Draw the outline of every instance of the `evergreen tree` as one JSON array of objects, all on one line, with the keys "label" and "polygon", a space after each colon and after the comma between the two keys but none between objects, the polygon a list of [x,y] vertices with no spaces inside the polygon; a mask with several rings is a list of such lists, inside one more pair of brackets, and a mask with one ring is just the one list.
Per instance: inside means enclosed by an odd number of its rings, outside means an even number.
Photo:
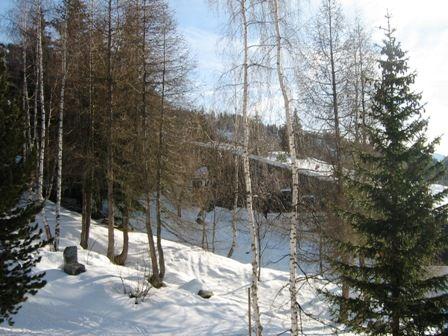
[{"label": "evergreen tree", "polygon": [[11,89],[7,79],[7,73],[3,55],[0,50],[0,196],[0,323],[6,321],[11,325],[13,324],[12,315],[16,314],[25,300],[27,294],[33,295],[46,284],[43,279],[44,273],[33,274],[32,269],[40,259],[37,254],[37,249],[43,245],[40,241],[40,233],[37,229],[37,224],[33,222],[34,217],[42,208],[41,204],[27,199],[31,196],[28,191],[35,166],[31,155],[25,162],[23,155],[24,131],[24,113],[17,108],[11,95]]},{"label": "evergreen tree", "polygon": [[339,211],[341,218],[350,224],[359,237],[358,242],[336,242],[342,253],[348,253],[362,261],[358,263],[348,263],[338,260],[332,262],[340,277],[340,281],[348,283],[353,290],[348,299],[338,293],[325,293],[333,305],[333,314],[338,317],[338,309],[346,310],[345,318],[342,322],[352,331],[373,335],[448,335],[448,276],[434,276],[429,265],[435,264],[447,241],[442,229],[447,223],[448,207],[440,204],[447,191],[432,195],[430,185],[441,175],[442,165],[431,160],[436,141],[429,143],[426,138],[427,121],[423,116],[424,107],[420,102],[422,95],[411,90],[416,74],[409,71],[406,55],[394,36],[394,32],[389,26],[386,32],[379,62],[382,77],[377,81],[370,114],[375,126],[367,127],[372,151],[360,153],[354,174],[347,178],[351,208]]}]

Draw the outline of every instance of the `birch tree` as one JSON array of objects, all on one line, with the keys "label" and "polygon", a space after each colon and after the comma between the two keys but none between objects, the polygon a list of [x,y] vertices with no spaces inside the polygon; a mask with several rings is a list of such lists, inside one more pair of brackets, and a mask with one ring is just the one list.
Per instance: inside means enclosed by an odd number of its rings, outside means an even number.
[{"label": "birch tree", "polygon": [[275,28],[275,44],[276,50],[275,65],[279,85],[283,100],[290,157],[292,168],[292,216],[290,226],[290,254],[289,271],[290,275],[289,284],[291,312],[291,335],[298,335],[299,331],[298,324],[298,313],[297,292],[296,281],[297,253],[297,228],[298,224],[299,186],[299,179],[298,175],[299,171],[295,141],[293,115],[291,108],[291,100],[292,98],[285,73],[283,55],[283,41],[286,39],[281,29],[282,0],[272,0],[271,5],[272,20]]},{"label": "birch tree", "polygon": [[[43,41],[44,25],[43,27],[44,19],[41,0],[37,0],[36,4],[37,24],[37,62],[38,74],[37,83],[40,105],[40,123],[41,127],[40,132],[40,142],[38,152],[38,167],[37,190],[37,197],[39,201],[44,201],[44,197],[43,193],[44,183],[43,184],[44,176],[45,154],[47,137],[46,130],[46,121],[45,98],[44,89],[45,85],[44,80],[43,55]],[[45,216],[45,207],[44,207],[41,214],[44,222],[44,226],[47,239],[48,240],[52,239],[51,231]]]},{"label": "birch tree", "polygon": [[[62,184],[62,166],[63,144],[63,125],[65,93],[65,87],[67,75],[67,18],[66,7],[64,9],[61,37],[62,46],[61,69],[61,81],[58,124],[57,145],[57,165],[56,188],[56,220],[54,244],[54,250],[58,250],[60,234],[60,218],[61,206]],[[63,5],[68,6],[68,2]]]},{"label": "birch tree", "polygon": [[223,6],[229,18],[228,27],[234,36],[230,36],[232,41],[232,46],[241,45],[240,53],[241,57],[233,68],[241,70],[241,101],[240,109],[242,116],[242,121],[241,125],[242,133],[242,153],[241,158],[244,186],[245,184],[245,199],[248,222],[251,238],[252,269],[250,298],[251,310],[254,323],[255,333],[258,336],[262,335],[263,328],[261,323],[260,314],[258,293],[259,271],[259,260],[260,256],[259,245],[258,229],[254,214],[253,204],[252,181],[250,169],[249,151],[250,129],[249,107],[250,91],[250,73],[251,65],[253,66],[250,56],[250,47],[256,47],[250,44],[250,38],[256,36],[256,32],[249,29],[255,26],[256,20],[254,16],[258,4],[248,0],[227,0],[225,1],[214,1]]},{"label": "birch tree", "polygon": [[[46,120],[45,107],[44,84],[43,58],[42,39],[43,29],[42,24],[43,18],[41,0],[36,0],[37,26],[37,54],[38,82],[40,105],[40,123],[41,127],[40,134],[40,141],[38,159],[38,170],[37,191],[37,195],[39,200],[43,200],[43,186],[44,168],[46,136]],[[49,233],[47,230],[47,237]]]},{"label": "birch tree", "polygon": [[19,1],[19,12],[21,16],[21,21],[19,27],[19,31],[21,36],[22,54],[22,69],[23,73],[22,90],[22,108],[25,114],[25,123],[24,134],[25,136],[24,147],[23,149],[25,160],[33,144],[32,140],[31,129],[30,102],[28,82],[28,51],[27,53],[28,45],[28,33],[30,11],[28,3],[25,1]]},{"label": "birch tree", "polygon": [[249,85],[249,36],[249,25],[247,17],[248,12],[246,0],[240,0],[240,10],[242,30],[243,46],[243,62],[242,66],[243,76],[242,110],[243,124],[243,149],[242,162],[246,193],[246,206],[249,224],[252,240],[251,239],[252,261],[251,296],[251,305],[253,310],[255,325],[255,331],[257,336],[262,335],[262,328],[258,301],[258,274],[259,250],[257,233],[258,231],[256,226],[253,207],[252,182],[250,172],[249,149],[250,127],[248,113]]}]

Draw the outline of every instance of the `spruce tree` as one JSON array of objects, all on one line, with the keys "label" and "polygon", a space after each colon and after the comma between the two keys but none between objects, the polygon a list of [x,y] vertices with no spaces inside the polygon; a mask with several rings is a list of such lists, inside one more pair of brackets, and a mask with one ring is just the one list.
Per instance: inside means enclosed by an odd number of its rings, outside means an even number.
[{"label": "spruce tree", "polygon": [[36,250],[43,245],[40,241],[40,233],[34,220],[34,216],[42,209],[41,204],[31,200],[32,196],[29,189],[34,169],[33,155],[29,155],[25,162],[23,153],[24,133],[24,113],[17,108],[11,93],[12,91],[7,79],[7,72],[2,50],[0,50],[0,323],[6,321],[11,325],[13,324],[12,315],[16,314],[29,294],[34,295],[38,289],[44,286],[43,273],[33,273],[32,269],[40,259]]},{"label": "spruce tree", "polygon": [[421,103],[421,94],[412,90],[416,74],[409,71],[407,58],[389,25],[383,42],[379,64],[381,75],[375,86],[371,115],[374,126],[368,128],[371,150],[360,153],[356,167],[346,178],[350,209],[338,210],[338,215],[351,225],[358,237],[357,242],[336,242],[341,253],[348,253],[361,262],[344,263],[340,260],[332,260],[340,281],[348,283],[352,290],[349,298],[344,298],[340,293],[326,292],[327,297],[333,304],[333,312],[336,318],[341,310],[345,310],[343,322],[349,330],[370,335],[448,335],[448,276],[433,275],[431,265],[436,264],[447,241],[443,228],[447,222],[447,206],[440,204],[447,192],[431,194],[431,184],[440,177],[442,165],[431,160],[436,141],[428,142],[426,137],[427,121],[423,115],[424,107]]}]

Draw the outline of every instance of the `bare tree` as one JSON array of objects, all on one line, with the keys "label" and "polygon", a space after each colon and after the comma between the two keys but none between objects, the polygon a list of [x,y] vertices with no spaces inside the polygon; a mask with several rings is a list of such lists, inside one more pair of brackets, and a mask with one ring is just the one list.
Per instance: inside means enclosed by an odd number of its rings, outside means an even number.
[{"label": "bare tree", "polygon": [[93,0],[89,0],[85,24],[87,32],[87,57],[88,99],[88,119],[87,148],[85,158],[86,171],[82,178],[82,226],[81,231],[80,244],[83,248],[87,248],[88,246],[92,210],[93,186],[93,181],[95,169],[95,107],[94,96],[95,92],[94,71],[94,39],[93,32],[95,28],[94,25],[94,15],[93,17],[94,7]]},{"label": "bare tree", "polygon": [[19,25],[19,29],[21,37],[22,53],[22,69],[23,73],[22,92],[22,108],[25,113],[25,126],[24,131],[25,135],[24,150],[24,158],[26,159],[29,152],[33,144],[31,132],[30,100],[29,94],[28,81],[28,55],[27,51],[28,47],[28,26],[30,13],[29,4],[25,1],[19,1],[19,9],[21,17],[21,21]]},{"label": "bare tree", "polygon": [[108,137],[107,150],[107,188],[108,210],[108,239],[107,256],[113,263],[115,255],[114,246],[115,248],[114,231],[115,210],[114,195],[114,171],[113,164],[114,166],[113,129],[114,120],[113,99],[113,82],[112,59],[112,40],[113,36],[112,17],[112,13],[113,9],[112,4],[112,0],[108,0],[107,17],[107,54],[106,59],[107,75],[107,96],[106,101],[108,113],[108,121],[109,121],[107,137]]},{"label": "bare tree", "polygon": [[[43,41],[44,25],[43,27],[44,18],[41,0],[37,0],[36,4],[37,24],[37,64],[38,72],[37,85],[39,89],[40,111],[40,123],[41,127],[40,132],[40,143],[38,151],[38,168],[37,191],[37,196],[40,201],[44,201],[44,194],[43,188],[45,158],[46,142],[47,139],[46,128],[45,97],[44,90],[45,83],[44,82],[43,53]],[[45,208],[43,208],[42,215],[46,236],[48,240],[52,239],[51,231],[45,216]]]},{"label": "bare tree", "polygon": [[283,51],[283,42],[286,38],[281,30],[281,20],[282,0],[272,0],[271,6],[272,8],[272,14],[275,30],[276,62],[276,70],[279,84],[283,99],[289,148],[289,155],[291,159],[292,169],[292,216],[290,226],[290,258],[289,267],[290,279],[289,283],[291,312],[291,335],[297,336],[299,332],[298,321],[298,310],[296,281],[297,255],[297,228],[298,224],[299,186],[299,170],[295,140],[293,116],[291,109],[291,96],[284,70],[284,64],[282,56]]},{"label": "bare tree", "polygon": [[[60,217],[61,207],[62,185],[62,167],[63,145],[63,125],[65,93],[65,89],[67,74],[67,17],[66,8],[64,8],[61,36],[62,44],[62,53],[61,62],[62,66],[61,73],[60,103],[59,110],[57,145],[57,164],[56,187],[56,220],[54,244],[54,248],[57,252],[59,246],[60,230]],[[69,4],[65,4],[66,7]]]},{"label": "bare tree", "polygon": [[44,20],[42,10],[41,0],[37,0],[36,4],[37,20],[37,56],[38,78],[39,95],[41,111],[40,118],[41,123],[40,138],[40,142],[38,158],[38,170],[37,193],[39,200],[43,200],[43,185],[44,169],[46,134],[46,121],[45,106],[44,83],[43,59],[42,38],[43,31],[42,22]]},{"label": "bare tree", "polygon": [[141,97],[142,119],[143,130],[142,135],[142,147],[143,169],[145,180],[144,186],[145,204],[145,223],[148,240],[150,257],[151,261],[152,273],[149,280],[155,288],[160,288],[163,284],[160,278],[159,266],[151,222],[151,202],[152,196],[150,178],[150,167],[149,148],[150,136],[149,131],[148,90],[149,75],[148,56],[149,49],[148,44],[148,38],[147,34],[149,29],[149,21],[150,19],[148,11],[149,7],[146,0],[143,0],[140,8],[141,12],[141,66],[142,70],[141,89]]},{"label": "bare tree", "polygon": [[248,1],[244,0],[239,0],[240,9],[238,14],[241,16],[241,21],[243,45],[243,58],[242,69],[243,73],[242,112],[243,122],[242,126],[243,132],[243,148],[242,161],[246,195],[246,206],[250,230],[252,238],[251,242],[252,258],[251,302],[255,325],[255,331],[257,336],[262,335],[262,327],[261,323],[258,299],[258,281],[259,277],[258,273],[259,253],[259,249],[257,233],[258,232],[255,220],[253,206],[252,184],[250,172],[249,147],[250,130],[248,112],[249,88],[249,23],[247,15],[249,11],[248,6]]}]

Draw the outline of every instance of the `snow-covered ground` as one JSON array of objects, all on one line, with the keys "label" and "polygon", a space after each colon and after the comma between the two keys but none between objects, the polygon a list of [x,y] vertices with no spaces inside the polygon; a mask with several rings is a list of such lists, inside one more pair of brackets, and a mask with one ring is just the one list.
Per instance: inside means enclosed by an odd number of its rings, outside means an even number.
[{"label": "snow-covered ground", "polygon": [[[81,214],[64,210],[62,214],[62,229],[61,250],[66,246],[77,245],[79,262],[86,264],[87,272],[77,276],[66,275],[61,269],[63,261],[62,252],[52,252],[42,249],[42,260],[36,271],[46,271],[47,285],[25,303],[15,318],[15,327],[0,325],[0,335],[229,335],[248,335],[247,298],[247,289],[250,283],[250,236],[246,226],[246,215],[244,210],[239,211],[237,247],[231,259],[225,257],[231,244],[231,211],[220,208],[206,214],[208,249],[212,250],[212,225],[216,222],[215,254],[200,248],[202,237],[202,227],[195,222],[199,208],[190,208],[182,210],[182,220],[165,212],[163,238],[167,272],[165,282],[167,286],[161,289],[150,289],[149,294],[144,301],[138,304],[123,291],[142,286],[149,262],[147,238],[142,217],[135,213],[131,223],[135,230],[129,233],[130,239],[129,255],[126,267],[111,264],[105,255],[107,246],[107,228],[93,221],[89,250],[84,250],[78,245],[81,227]],[[289,321],[288,262],[288,240],[286,218],[270,213],[267,219],[257,213],[256,219],[263,222],[262,263],[260,290],[260,305],[265,335],[288,335]],[[329,320],[328,305],[316,292],[325,282],[319,277],[311,277],[307,282],[303,276],[300,283],[299,302],[305,313],[301,314],[303,332],[307,335],[334,335],[336,330]],[[302,232],[301,249],[308,253],[314,249],[311,237]],[[45,212],[50,225],[54,226],[54,205],[48,201]],[[214,295],[210,300],[203,299],[196,294],[200,288],[214,291]],[[116,230],[116,253],[121,251],[122,231]],[[301,266],[312,275],[316,268],[316,264],[301,262]],[[436,273],[446,273],[448,268],[438,267]],[[171,206],[164,201],[168,211]],[[434,185],[434,191],[442,189]],[[344,335],[339,329],[337,334]]]},{"label": "snow-covered ground", "polygon": [[[130,252],[126,267],[112,265],[105,256],[107,241],[107,228],[93,222],[91,229],[91,242],[89,250],[84,250],[78,245],[82,217],[76,213],[64,210],[62,214],[62,232],[61,247],[77,244],[79,261],[86,265],[87,272],[77,276],[68,276],[60,269],[63,262],[62,252],[42,251],[43,258],[36,271],[46,271],[47,285],[34,296],[28,300],[15,318],[15,327],[0,326],[1,335],[216,335],[247,335],[247,290],[250,280],[250,270],[248,246],[242,246],[245,235],[244,230],[240,232],[239,247],[234,256],[239,261],[205,251],[201,248],[168,240],[163,240],[167,268],[166,287],[158,290],[151,289],[145,301],[138,304],[124,293],[124,286],[134,288],[142,283],[148,259],[146,234],[141,232],[130,232]],[[280,262],[275,269],[263,267],[260,288],[260,303],[265,335],[277,335],[287,330],[289,323],[289,308],[287,284],[288,274]],[[322,284],[319,280],[301,281],[300,292],[300,303],[309,316],[302,315],[304,332],[309,335],[331,335],[334,329],[314,320],[313,315],[327,323],[327,305],[318,298],[316,288]],[[217,229],[217,252],[225,255],[230,240]],[[200,287],[214,291],[214,296],[207,300],[195,295]],[[221,218],[218,225],[230,227],[228,211],[221,209]],[[54,206],[50,202],[46,208],[46,216],[52,226],[54,216]],[[265,250],[265,259],[275,249],[274,245],[281,242],[279,237],[277,243],[272,241],[273,247]],[[121,232],[116,229],[117,253],[121,243]],[[283,254],[288,245],[283,242],[283,248],[277,248]]]}]

